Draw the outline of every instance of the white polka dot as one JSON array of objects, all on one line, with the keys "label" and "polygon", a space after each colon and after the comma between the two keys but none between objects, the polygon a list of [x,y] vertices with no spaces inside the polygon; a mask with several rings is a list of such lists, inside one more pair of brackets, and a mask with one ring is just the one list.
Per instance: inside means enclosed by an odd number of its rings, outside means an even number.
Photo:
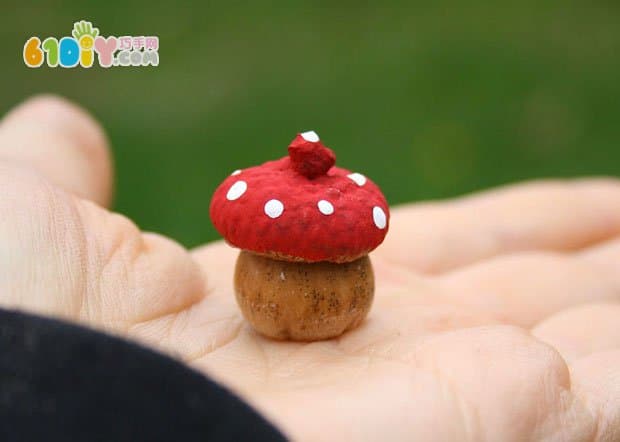
[{"label": "white polka dot", "polygon": [[330,215],[334,213],[334,208],[332,204],[329,201],[325,200],[322,200],[318,201],[317,206],[320,212],[325,215]]},{"label": "white polka dot", "polygon": [[366,182],[367,180],[365,176],[359,173],[352,173],[346,176],[353,181],[359,186],[363,186]]},{"label": "white polka dot", "polygon": [[319,140],[319,136],[313,131],[306,131],[308,132],[301,133],[301,135],[306,141],[313,142],[318,142]]},{"label": "white polka dot", "polygon": [[236,182],[231,186],[226,195],[226,198],[231,201],[235,200],[242,196],[245,192],[247,189],[247,183],[241,180]]},{"label": "white polka dot", "polygon": [[377,228],[382,229],[386,228],[387,220],[386,215],[382,208],[378,206],[374,206],[373,209],[373,220]]},{"label": "white polka dot", "polygon": [[242,171],[238,169],[231,173],[231,176],[235,176],[240,174],[241,172]]},{"label": "white polka dot", "polygon": [[276,199],[268,200],[264,207],[264,211],[266,215],[273,219],[278,218],[282,214],[284,210],[284,206],[282,202]]}]

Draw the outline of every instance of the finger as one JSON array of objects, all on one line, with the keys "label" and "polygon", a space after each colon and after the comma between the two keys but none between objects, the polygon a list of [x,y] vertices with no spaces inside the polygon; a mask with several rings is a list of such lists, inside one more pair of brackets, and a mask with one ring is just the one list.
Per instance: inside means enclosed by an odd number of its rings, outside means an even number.
[{"label": "finger", "polygon": [[223,241],[217,241],[197,248],[192,251],[192,256],[199,265],[206,276],[209,283],[209,288],[214,292],[213,296],[226,296],[232,293],[232,284],[235,265],[239,250],[230,246]]},{"label": "finger", "polygon": [[620,233],[620,182],[612,179],[582,179],[570,181],[542,181],[516,185],[449,201],[410,205],[394,209],[391,216],[390,231],[377,253],[395,262],[426,273],[438,273],[497,255],[526,250],[555,250],[562,251],[579,249],[606,239]]},{"label": "finger", "polygon": [[557,349],[564,359],[570,362],[597,352],[615,349],[620,349],[620,304],[588,304],[564,310],[544,320],[532,329],[533,335]]},{"label": "finger", "polygon": [[202,273],[185,249],[170,240],[156,234],[144,234],[127,218],[110,212],[89,201],[77,198],[58,188],[30,169],[0,162],[0,271],[0,305],[76,320],[115,331],[124,331],[138,322],[146,322],[182,311],[199,302],[205,296],[205,284]]},{"label": "finger", "polygon": [[590,440],[596,429],[591,413],[570,394],[570,377],[566,364],[555,350],[537,340],[520,328],[503,326],[490,326],[451,331],[424,340],[417,348],[417,367],[433,371],[443,382],[445,395],[460,405],[461,419],[470,431],[468,440]]},{"label": "finger", "polygon": [[610,275],[570,255],[536,252],[525,252],[520,254],[497,257],[441,276],[437,280],[446,298],[457,304],[476,309],[503,322],[529,328],[551,315],[572,306],[596,302],[620,302],[620,294]]},{"label": "finger", "polygon": [[572,391],[589,410],[596,420],[596,434],[588,440],[601,441],[616,441],[620,439],[620,350],[595,353],[585,358],[575,361],[570,367]]},{"label": "finger", "polygon": [[61,98],[47,95],[30,98],[7,114],[0,124],[0,160],[7,160],[31,167],[54,184],[80,197],[89,199],[103,206],[110,204],[112,192],[112,164],[105,135],[99,124],[82,109]]},{"label": "finger", "polygon": [[620,238],[617,238],[584,250],[577,255],[583,262],[595,267],[606,273],[614,284],[616,288],[620,291],[620,274],[618,264],[620,261]]},{"label": "finger", "polygon": [[[196,249],[191,255],[192,268],[199,270],[202,277],[201,292],[186,291],[179,301],[179,307],[172,309],[172,314],[158,315],[134,323],[128,330],[131,336],[165,351],[178,355],[188,362],[207,354],[233,340],[240,331],[243,323],[235,298],[232,286],[232,275],[238,251],[229,246],[221,240]],[[172,294],[167,294],[164,299],[173,299]],[[197,295],[202,292],[202,298]]]}]

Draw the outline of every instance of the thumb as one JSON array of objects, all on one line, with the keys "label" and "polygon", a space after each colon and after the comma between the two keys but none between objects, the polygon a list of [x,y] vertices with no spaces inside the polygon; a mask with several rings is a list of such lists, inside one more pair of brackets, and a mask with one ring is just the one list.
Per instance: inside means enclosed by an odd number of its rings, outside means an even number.
[{"label": "thumb", "polygon": [[27,101],[10,113],[0,125],[0,261],[0,306],[21,309],[83,322],[115,331],[127,330],[137,323],[150,324],[154,319],[185,311],[203,299],[206,288],[202,272],[185,249],[173,241],[160,235],[142,232],[127,217],[112,213],[87,198],[102,204],[109,201],[111,177],[110,160],[102,130],[85,112],[61,99],[52,97],[39,97]]},{"label": "thumb", "polygon": [[105,135],[99,124],[87,113],[77,106],[62,98],[50,95],[40,95],[27,100],[8,113],[0,123],[0,159],[18,163],[33,169],[53,184],[73,194],[105,206],[110,203],[112,192],[112,163]]}]

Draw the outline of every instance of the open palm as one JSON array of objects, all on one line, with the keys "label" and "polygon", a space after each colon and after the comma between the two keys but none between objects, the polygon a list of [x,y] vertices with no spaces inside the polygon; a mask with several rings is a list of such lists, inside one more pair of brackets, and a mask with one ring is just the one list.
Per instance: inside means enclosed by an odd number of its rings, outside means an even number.
[{"label": "open palm", "polygon": [[234,300],[232,274],[237,251],[219,241],[190,252],[163,236],[141,232],[126,218],[103,209],[110,199],[112,174],[105,138],[99,126],[81,110],[57,98],[42,97],[28,101],[9,114],[0,127],[0,304],[73,320],[142,342],[172,354],[223,383],[246,399],[291,437],[303,440],[620,440],[620,183],[610,179],[532,182],[446,202],[419,204],[394,209],[387,241],[372,255],[377,287],[374,306],[363,326],[334,340],[311,343],[276,342],[257,335],[243,321]]}]

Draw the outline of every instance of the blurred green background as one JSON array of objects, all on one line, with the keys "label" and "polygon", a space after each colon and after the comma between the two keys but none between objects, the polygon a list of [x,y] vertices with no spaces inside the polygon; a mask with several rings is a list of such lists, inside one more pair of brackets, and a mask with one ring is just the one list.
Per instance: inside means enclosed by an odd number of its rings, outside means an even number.
[{"label": "blurred green background", "polygon": [[[141,228],[166,233],[190,247],[217,237],[208,217],[209,198],[219,182],[233,170],[284,156],[289,142],[298,131],[314,129],[337,154],[340,166],[367,174],[382,187],[391,204],[452,196],[499,184],[536,177],[620,174],[620,4],[612,1],[561,1],[473,2],[383,2],[372,6],[353,1],[295,2],[90,2],[78,1],[4,4],[2,15],[1,113],[34,92],[53,92],[67,96],[89,109],[106,127],[116,159],[117,179],[116,209],[134,219]],[[90,19],[103,35],[157,35],[160,39],[160,66],[144,68],[26,69],[21,57],[23,43],[31,36],[69,36],[75,20]]]}]

